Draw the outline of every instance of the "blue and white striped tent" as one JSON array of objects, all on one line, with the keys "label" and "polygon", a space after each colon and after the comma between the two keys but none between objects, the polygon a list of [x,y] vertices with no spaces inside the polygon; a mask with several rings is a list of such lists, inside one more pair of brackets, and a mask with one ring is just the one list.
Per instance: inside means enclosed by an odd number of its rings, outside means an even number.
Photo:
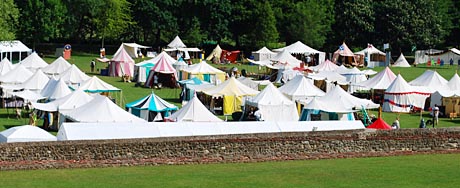
[{"label": "blue and white striped tent", "polygon": [[[126,104],[125,108],[126,107],[130,113],[148,121],[161,120],[166,117],[170,115],[173,111],[177,111],[178,107],[164,100],[157,96],[152,92],[153,93],[136,101]],[[161,114],[161,118],[157,115],[160,113]]]}]

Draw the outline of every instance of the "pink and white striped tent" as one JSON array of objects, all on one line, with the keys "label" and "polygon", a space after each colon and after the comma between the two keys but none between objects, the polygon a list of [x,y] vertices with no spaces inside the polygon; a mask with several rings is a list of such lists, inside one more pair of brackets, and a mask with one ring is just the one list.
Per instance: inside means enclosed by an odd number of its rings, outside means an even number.
[{"label": "pink and white striped tent", "polygon": [[[158,75],[158,82],[164,84],[162,85],[173,87],[175,86],[175,81],[177,80],[177,72],[175,68],[170,64],[166,58],[166,56],[162,56],[156,63],[154,67],[150,70],[149,75],[145,84],[146,87],[150,87],[153,85],[154,79],[154,75],[158,73],[162,73]],[[174,82],[174,83],[170,83],[173,82]]]},{"label": "pink and white striped tent", "polygon": [[109,75],[112,76],[117,77],[121,77],[124,75],[129,75],[131,78],[134,74],[134,61],[124,48],[121,47],[121,49],[119,49],[118,53],[116,53],[109,63]]}]

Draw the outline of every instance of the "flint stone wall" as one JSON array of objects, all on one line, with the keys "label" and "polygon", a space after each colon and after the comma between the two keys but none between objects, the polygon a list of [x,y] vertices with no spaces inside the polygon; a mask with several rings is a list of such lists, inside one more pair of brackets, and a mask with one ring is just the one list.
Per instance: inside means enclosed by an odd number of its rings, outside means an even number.
[{"label": "flint stone wall", "polygon": [[208,163],[243,162],[251,162],[285,160],[323,159],[336,158],[383,156],[416,154],[425,153],[460,153],[460,128],[439,128],[437,129],[405,129],[385,131],[364,130],[316,132],[280,133],[236,135],[160,138],[113,140],[72,141],[44,142],[18,143],[6,143],[0,144],[0,170],[31,169],[99,167],[118,166],[175,164]]}]

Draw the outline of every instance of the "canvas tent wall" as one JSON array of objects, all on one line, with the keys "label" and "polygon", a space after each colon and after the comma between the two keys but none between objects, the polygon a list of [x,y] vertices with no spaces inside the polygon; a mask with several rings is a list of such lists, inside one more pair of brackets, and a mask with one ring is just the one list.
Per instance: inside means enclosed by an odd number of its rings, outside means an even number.
[{"label": "canvas tent wall", "polygon": [[0,59],[8,58],[12,63],[14,54],[12,53],[19,53],[18,60],[21,61],[22,59],[22,53],[26,53],[27,55],[33,52],[32,51],[32,50],[22,43],[22,42],[18,40],[15,40],[11,41],[0,41]]},{"label": "canvas tent wall", "polygon": [[134,115],[146,120],[147,121],[154,121],[155,117],[157,117],[158,113],[161,113],[161,117],[162,119],[166,117],[170,116],[171,113],[178,110],[178,107],[162,99],[156,95],[152,93],[151,94],[147,96],[133,102],[126,104],[125,107],[129,110],[127,111],[131,113]]},{"label": "canvas tent wall", "polygon": [[451,58],[452,60],[454,65],[460,65],[460,52],[457,48],[452,48],[446,51],[445,51],[433,49],[424,50],[420,50],[416,51],[415,56],[415,64],[426,64],[429,60],[434,61],[436,62],[439,58],[439,60],[444,62],[444,65],[449,65],[450,63]]},{"label": "canvas tent wall", "polygon": [[409,85],[401,75],[399,74],[396,78],[385,91],[384,96],[384,101],[383,105],[382,110],[386,112],[410,112],[414,108],[423,109],[425,105],[425,101],[427,97],[429,97],[431,93],[426,90],[423,90],[422,88]]},{"label": "canvas tent wall", "polygon": [[225,81],[225,79],[226,73],[210,65],[204,61],[201,62],[190,66],[182,70],[183,74],[181,80],[190,79],[196,77],[200,79],[201,80],[215,84],[219,84]]},{"label": "canvas tent wall", "polygon": [[431,95],[430,100],[430,107],[433,108],[435,104],[438,106],[444,106],[445,112],[442,112],[446,114],[455,113],[459,114],[460,112],[460,90],[440,90],[442,91],[437,91]]},{"label": "canvas tent wall", "polygon": [[308,55],[313,55],[317,54],[318,56],[318,64],[320,64],[324,62],[325,60],[325,52],[322,52],[312,48],[308,46],[300,41],[298,41],[296,42],[283,48],[281,48],[273,50],[273,51],[278,52],[285,50],[292,54],[299,54]]},{"label": "canvas tent wall", "polygon": [[376,48],[371,44],[368,44],[367,48],[364,49],[355,53],[357,55],[359,55],[363,58],[359,58],[363,60],[367,59],[367,67],[372,68],[378,66],[383,66],[385,65],[386,55],[385,53]]},{"label": "canvas tent wall", "polygon": [[355,54],[351,51],[345,43],[344,43],[338,47],[340,48],[334,52],[333,55],[333,62],[337,64],[349,64],[353,66],[358,66],[358,63],[355,58]]},{"label": "canvas tent wall", "polygon": [[256,61],[269,60],[276,55],[276,53],[271,51],[267,48],[264,45],[264,47],[257,51],[253,52],[252,51],[252,56],[255,58],[252,60]]},{"label": "canvas tent wall", "polygon": [[220,119],[207,109],[201,102],[195,94],[194,97],[178,111],[173,113],[171,116],[164,118],[168,121],[181,122],[220,122],[224,121]]},{"label": "canvas tent wall", "polygon": [[220,46],[218,44],[208,56],[208,57],[205,59],[209,61],[214,60],[212,61],[218,63],[220,62],[220,58],[222,53],[222,50]]},{"label": "canvas tent wall", "polygon": [[138,52],[140,51],[138,50],[150,48],[152,47],[140,45],[136,43],[122,43],[114,55],[115,56],[117,56],[117,54],[121,53],[121,49],[123,49],[128,53],[130,57],[135,58],[142,58],[138,55],[140,55]]},{"label": "canvas tent wall", "polygon": [[116,53],[110,61],[109,64],[109,75],[115,77],[121,77],[127,75],[131,77],[134,75],[134,61],[127,52],[124,48],[120,48],[120,51]]},{"label": "canvas tent wall", "polygon": [[173,62],[168,62],[167,58],[163,55],[156,63],[155,61],[155,66],[151,69],[148,77],[145,83],[145,87],[153,87],[155,83],[154,82],[155,76],[156,74],[158,80],[157,80],[160,85],[160,83],[164,86],[170,87],[172,88],[176,87],[177,76],[177,72],[172,65]]}]

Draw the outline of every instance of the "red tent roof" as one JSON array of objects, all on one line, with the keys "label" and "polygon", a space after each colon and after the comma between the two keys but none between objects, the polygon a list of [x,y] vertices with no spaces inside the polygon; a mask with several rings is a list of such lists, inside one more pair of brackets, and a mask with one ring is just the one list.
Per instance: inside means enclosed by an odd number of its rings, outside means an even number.
[{"label": "red tent roof", "polygon": [[375,122],[368,126],[367,128],[377,129],[388,130],[392,129],[390,125],[388,125],[385,121],[384,122],[382,118],[378,118]]}]

